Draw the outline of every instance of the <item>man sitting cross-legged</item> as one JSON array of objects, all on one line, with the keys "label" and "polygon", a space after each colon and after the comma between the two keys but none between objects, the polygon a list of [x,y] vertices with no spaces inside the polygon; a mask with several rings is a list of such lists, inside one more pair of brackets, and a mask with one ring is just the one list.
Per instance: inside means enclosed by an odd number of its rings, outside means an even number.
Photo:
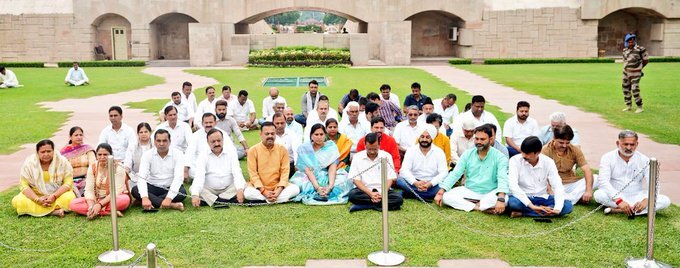
[{"label": "man sitting cross-legged", "polygon": [[[541,154],[542,143],[537,136],[529,136],[523,140],[520,146],[521,153],[514,156],[509,160],[509,174],[508,178],[511,194],[509,202],[509,207],[511,211],[511,217],[527,216],[532,217],[540,217],[563,216],[571,212],[573,208],[571,201],[565,199],[564,188],[553,160],[545,155]],[[553,194],[548,194],[548,186],[552,187]]]},{"label": "man sitting cross-legged", "polygon": [[[456,166],[439,186],[441,188],[435,197],[434,202],[439,205],[443,203],[457,209],[468,211],[477,210],[493,214],[500,214],[504,212],[507,203],[506,194],[508,191],[508,159],[498,150],[490,147],[491,139],[493,133],[490,127],[483,125],[475,129],[475,147],[468,150],[460,157]],[[452,189],[453,185],[460,179],[464,173],[466,176],[466,181],[464,186],[460,186]]]},{"label": "man sitting cross-legged", "polygon": [[415,194],[426,200],[431,201],[440,189],[438,185],[448,173],[448,167],[444,152],[436,146],[433,146],[433,138],[438,132],[434,125],[429,124],[425,124],[423,130],[418,139],[418,146],[413,146],[406,151],[404,159],[402,163],[400,177],[396,185],[403,190],[403,196],[409,198],[416,198]]},{"label": "man sitting cross-legged", "polygon": [[289,183],[289,161],[288,150],[282,145],[275,143],[276,132],[273,122],[264,122],[261,126],[260,134],[261,142],[251,147],[247,154],[247,164],[250,177],[249,185],[244,192],[246,200],[258,200],[270,202],[285,202],[290,201],[292,197],[298,195],[300,191],[299,187],[294,184]]},{"label": "man sitting cross-legged", "polygon": [[213,206],[216,202],[234,202],[243,203],[245,199],[244,194],[244,190],[246,183],[243,177],[235,148],[232,146],[224,146],[224,137],[222,131],[213,127],[207,134],[207,140],[210,147],[210,152],[200,154],[195,165],[196,170],[195,172],[196,176],[190,188],[193,206],[206,205]]},{"label": "man sitting cross-legged", "polygon": [[171,208],[183,211],[184,207],[182,202],[186,196],[186,191],[183,185],[184,165],[184,158],[182,152],[175,148],[170,146],[171,138],[170,133],[164,129],[158,129],[154,134],[154,143],[155,149],[149,150],[142,155],[137,186],[133,187],[131,192],[133,197],[142,201],[142,205],[145,210],[157,208]]},{"label": "man sitting cross-legged", "polygon": [[[593,193],[593,188],[598,185],[597,179],[592,173],[583,153],[578,146],[571,144],[574,134],[572,128],[568,125],[563,125],[553,128],[554,137],[550,142],[543,147],[542,153],[554,160],[565,190],[565,199],[571,201],[573,205],[582,200],[585,204],[591,201]],[[575,165],[581,168],[584,173],[584,177],[577,176],[574,170]]]},{"label": "man sitting cross-legged", "polygon": [[79,63],[77,62],[73,62],[73,66],[68,72],[65,78],[64,82],[69,85],[72,86],[79,86],[85,84],[89,84],[89,79],[82,68],[79,68]]},{"label": "man sitting cross-legged", "polygon": [[[372,209],[380,210],[383,196],[380,164],[380,159],[384,158],[388,160],[387,171],[387,178],[388,190],[397,178],[395,171],[391,167],[393,166],[392,157],[390,154],[380,149],[380,138],[381,134],[377,132],[373,132],[366,135],[364,139],[366,149],[355,154],[348,176],[349,178],[353,178],[353,181],[356,187],[349,192],[349,201],[354,205],[350,208],[350,212],[365,209]],[[388,202],[388,210],[398,210],[403,202],[401,194],[390,189],[387,194]]]}]

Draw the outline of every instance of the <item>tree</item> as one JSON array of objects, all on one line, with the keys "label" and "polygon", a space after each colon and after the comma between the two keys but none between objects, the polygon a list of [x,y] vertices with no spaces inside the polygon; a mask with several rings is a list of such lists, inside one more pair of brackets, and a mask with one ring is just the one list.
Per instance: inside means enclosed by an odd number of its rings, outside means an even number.
[{"label": "tree", "polygon": [[278,14],[268,17],[264,19],[268,24],[277,25],[289,25],[296,24],[296,23],[300,17],[300,12],[298,11],[289,11],[291,12],[287,12]]},{"label": "tree", "polygon": [[345,23],[347,19],[343,17],[330,13],[325,13],[325,15],[323,18],[323,22],[325,25],[340,24],[345,24]]}]

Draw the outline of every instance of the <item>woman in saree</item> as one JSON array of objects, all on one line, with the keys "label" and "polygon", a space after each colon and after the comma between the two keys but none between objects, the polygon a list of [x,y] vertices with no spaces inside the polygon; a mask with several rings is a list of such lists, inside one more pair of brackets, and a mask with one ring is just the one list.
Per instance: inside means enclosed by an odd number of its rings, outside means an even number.
[{"label": "woman in saree", "polygon": [[20,176],[21,192],[13,198],[11,202],[13,207],[17,210],[17,215],[23,215],[27,214],[32,216],[39,217],[50,215],[63,217],[65,212],[70,211],[69,203],[76,197],[72,190],[73,184],[72,166],[67,159],[54,151],[54,143],[50,140],[42,140],[36,144],[36,153],[28,157],[25,161],[22,167]]},{"label": "woman in saree", "polygon": [[339,162],[337,167],[338,171],[342,169],[348,172],[350,160],[350,154],[351,148],[353,144],[351,140],[347,136],[343,134],[338,132],[338,121],[332,118],[325,121],[326,123],[327,139],[335,143],[339,151]]},{"label": "woman in saree", "polygon": [[[112,196],[110,192],[110,183],[108,165],[108,157],[112,154],[113,150],[109,144],[103,143],[98,145],[96,152],[97,163],[91,165],[87,172],[86,183],[84,197],[77,198],[71,201],[70,206],[71,210],[81,215],[85,215],[90,220],[98,216],[108,215],[111,213],[110,204]],[[115,183],[116,191],[115,195],[117,208],[119,217],[124,215],[121,212],[129,206],[131,200],[128,194],[125,169],[121,165],[115,164]]]},{"label": "woman in saree", "polygon": [[60,154],[68,159],[73,169],[73,180],[74,188],[78,197],[82,196],[85,185],[85,177],[89,166],[96,161],[94,151],[92,147],[83,143],[84,137],[83,129],[77,126],[73,126],[69,132],[69,141],[67,145],[60,150]]},{"label": "woman in saree", "polygon": [[300,187],[300,194],[295,197],[294,201],[301,201],[305,204],[310,205],[322,205],[343,204],[348,202],[348,194],[353,184],[347,178],[345,170],[337,170],[339,152],[337,146],[332,141],[325,141],[326,133],[325,127],[320,123],[312,126],[310,136],[311,141],[301,145],[298,149],[298,158],[296,162],[297,171],[289,181]]}]

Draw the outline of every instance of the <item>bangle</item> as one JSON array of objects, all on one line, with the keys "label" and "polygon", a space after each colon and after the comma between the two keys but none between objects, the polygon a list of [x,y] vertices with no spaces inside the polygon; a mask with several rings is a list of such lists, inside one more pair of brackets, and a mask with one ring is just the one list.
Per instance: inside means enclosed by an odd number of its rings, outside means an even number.
[{"label": "bangle", "polygon": [[615,202],[616,205],[619,205],[622,201],[623,203],[623,199],[622,198],[618,198]]}]

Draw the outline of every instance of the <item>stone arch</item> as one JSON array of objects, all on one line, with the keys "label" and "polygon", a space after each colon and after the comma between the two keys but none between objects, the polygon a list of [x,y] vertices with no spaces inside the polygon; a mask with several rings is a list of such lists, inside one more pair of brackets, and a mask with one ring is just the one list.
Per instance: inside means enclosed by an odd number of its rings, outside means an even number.
[{"label": "stone arch", "polygon": [[160,15],[150,22],[150,59],[169,59],[167,60],[189,59],[189,38],[188,23],[199,23],[193,17],[183,13],[173,13]]},{"label": "stone arch", "polygon": [[449,32],[453,26],[459,29],[464,28],[466,22],[457,15],[445,11],[437,10],[429,10],[420,12],[412,15],[404,20],[411,21],[411,57],[454,57],[459,54],[457,42],[449,40]]},{"label": "stone arch", "polygon": [[236,23],[235,30],[237,34],[246,34],[250,33],[248,28],[250,24],[253,24],[266,18],[275,15],[291,11],[317,11],[326,13],[330,13],[347,19],[357,25],[357,30],[353,33],[367,33],[367,24],[368,25],[366,21],[356,16],[345,13],[334,9],[318,7],[308,6],[302,6],[298,7],[294,7],[278,8],[265,11],[252,15]]},{"label": "stone arch", "polygon": [[[106,13],[96,18],[91,24],[94,38],[93,43],[95,47],[101,45],[107,57],[116,60],[127,60],[131,58],[131,24],[129,20],[123,16],[115,13]],[[116,40],[114,40],[114,32],[119,33],[122,31],[124,38],[119,35],[115,35]]]},{"label": "stone arch", "polygon": [[620,56],[624,45],[624,38],[626,34],[632,32],[638,34],[638,43],[647,48],[650,55],[662,55],[663,30],[663,26],[665,19],[664,15],[654,10],[645,8],[634,7],[620,9],[610,13],[605,16],[598,21],[598,52],[599,56]]}]

